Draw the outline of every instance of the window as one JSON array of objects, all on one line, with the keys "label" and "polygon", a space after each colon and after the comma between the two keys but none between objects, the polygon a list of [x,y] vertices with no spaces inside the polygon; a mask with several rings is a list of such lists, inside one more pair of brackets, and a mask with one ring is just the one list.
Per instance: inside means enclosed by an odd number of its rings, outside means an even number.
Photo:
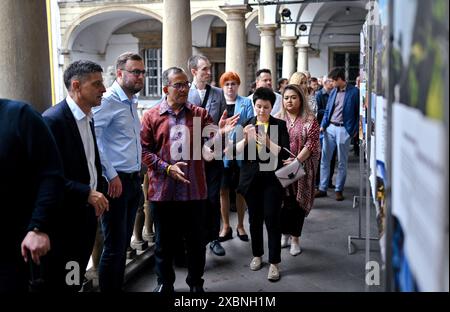
[{"label": "window", "polygon": [[[273,83],[274,90],[277,88],[276,81],[281,78],[282,78],[283,60],[283,53],[281,52],[277,53],[276,54],[276,79]],[[285,77],[283,78],[288,78],[289,80],[289,77]]]},{"label": "window", "polygon": [[226,47],[226,27],[212,27],[211,30],[211,47],[219,47],[223,48]]},{"label": "window", "polygon": [[350,51],[332,50],[331,57],[331,68],[339,67],[345,69],[346,80],[350,83],[354,85],[356,84],[356,79],[359,75],[359,61],[360,55],[359,51],[355,51],[354,52],[352,48]]},{"label": "window", "polygon": [[145,79],[144,96],[156,98],[160,98],[162,94],[162,48],[156,48],[154,49],[145,49],[145,63],[146,67],[147,75]]}]

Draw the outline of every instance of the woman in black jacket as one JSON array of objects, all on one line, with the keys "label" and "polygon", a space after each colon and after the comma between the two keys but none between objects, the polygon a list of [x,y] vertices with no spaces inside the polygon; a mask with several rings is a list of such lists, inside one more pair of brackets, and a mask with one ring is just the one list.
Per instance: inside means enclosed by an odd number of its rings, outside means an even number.
[{"label": "woman in black jacket", "polygon": [[276,97],[272,90],[267,88],[260,88],[255,91],[253,99],[256,115],[244,124],[244,138],[236,144],[237,155],[243,152],[244,161],[241,168],[239,185],[237,191],[244,196],[248,206],[253,257],[249,269],[256,271],[262,267],[262,256],[264,252],[263,239],[263,224],[265,223],[268,234],[269,260],[270,265],[268,276],[269,281],[277,281],[280,277],[278,265],[281,260],[281,238],[280,217],[283,189],[274,172],[283,166],[283,160],[289,159],[289,136],[285,121],[270,116]]}]

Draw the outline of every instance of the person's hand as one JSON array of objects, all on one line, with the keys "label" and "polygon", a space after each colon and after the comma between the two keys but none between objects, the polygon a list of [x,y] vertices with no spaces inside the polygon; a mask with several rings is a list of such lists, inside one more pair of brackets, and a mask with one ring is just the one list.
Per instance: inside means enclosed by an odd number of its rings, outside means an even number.
[{"label": "person's hand", "polygon": [[322,133],[326,130],[322,127],[320,129],[321,134]]},{"label": "person's hand", "polygon": [[296,158],[291,157],[285,160],[283,160],[283,165],[288,165],[292,163],[295,159]]},{"label": "person's hand", "polygon": [[94,207],[95,208],[96,216],[98,217],[102,215],[105,210],[108,211],[109,209],[109,203],[106,197],[101,193],[95,190],[91,190],[88,199],[88,203]]},{"label": "person's hand", "polygon": [[214,158],[214,152],[208,146],[204,145],[203,144],[202,153],[203,159],[208,162],[211,162]]},{"label": "person's hand", "polygon": [[236,125],[239,119],[239,115],[235,115],[229,118],[227,118],[227,111],[224,111],[224,112],[221,117],[218,124],[220,133],[222,135],[226,134],[232,131]]},{"label": "person's hand", "polygon": [[190,181],[185,178],[185,174],[184,173],[181,169],[181,167],[187,167],[187,163],[183,162],[178,162],[175,164],[170,166],[168,174],[171,177],[176,180],[186,184],[190,184]]},{"label": "person's hand", "polygon": [[122,184],[119,176],[117,175],[116,177],[112,179],[109,183],[108,192],[108,196],[110,196],[112,198],[117,198],[121,196],[122,192]]},{"label": "person's hand", "polygon": [[244,139],[247,141],[245,142],[253,141],[251,142],[256,141],[256,129],[254,125],[247,125],[244,129]]},{"label": "person's hand", "polygon": [[264,146],[270,146],[270,140],[268,135],[266,135],[268,134],[264,132],[262,133],[256,133],[256,140],[259,145]]},{"label": "person's hand", "polygon": [[50,244],[50,240],[47,234],[42,232],[29,231],[25,237],[21,244],[21,253],[23,257],[25,262],[29,261],[27,252],[30,251],[32,259],[32,261],[38,265],[40,264],[40,257],[45,255],[51,248]]}]

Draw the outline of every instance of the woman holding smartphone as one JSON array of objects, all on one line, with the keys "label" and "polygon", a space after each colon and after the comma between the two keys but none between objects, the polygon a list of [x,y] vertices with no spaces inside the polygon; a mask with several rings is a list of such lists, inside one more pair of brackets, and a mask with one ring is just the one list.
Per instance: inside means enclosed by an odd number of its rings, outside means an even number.
[{"label": "woman holding smartphone", "polygon": [[280,213],[282,202],[283,189],[275,175],[275,171],[283,166],[283,161],[288,159],[289,137],[285,121],[270,116],[276,97],[272,90],[267,88],[258,88],[255,92],[253,98],[256,114],[257,115],[244,124],[244,138],[236,144],[237,154],[244,153],[244,158],[240,173],[240,179],[237,191],[243,195],[248,206],[250,225],[250,230],[253,258],[250,264],[250,269],[254,271],[261,269],[262,265],[262,257],[264,253],[263,226],[265,222],[268,235],[269,264],[268,280],[273,281],[280,280],[279,264],[281,260],[281,234]]}]

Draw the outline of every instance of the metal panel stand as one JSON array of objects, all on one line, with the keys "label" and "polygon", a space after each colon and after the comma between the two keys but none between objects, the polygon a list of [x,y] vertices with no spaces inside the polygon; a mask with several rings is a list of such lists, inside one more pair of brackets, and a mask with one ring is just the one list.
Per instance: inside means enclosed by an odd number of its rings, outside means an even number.
[{"label": "metal panel stand", "polygon": [[[353,236],[349,235],[348,238],[348,254],[354,254],[355,252],[355,246],[353,243],[354,240],[362,241],[366,240],[366,236],[362,236],[362,231],[361,224],[362,220],[361,207],[360,203],[361,203],[360,197],[363,201],[366,197],[365,196],[359,197],[361,196],[354,196],[353,201],[353,208],[358,208],[358,234],[357,236]],[[378,241],[379,239],[380,238],[370,237],[369,240],[372,241]]]}]

